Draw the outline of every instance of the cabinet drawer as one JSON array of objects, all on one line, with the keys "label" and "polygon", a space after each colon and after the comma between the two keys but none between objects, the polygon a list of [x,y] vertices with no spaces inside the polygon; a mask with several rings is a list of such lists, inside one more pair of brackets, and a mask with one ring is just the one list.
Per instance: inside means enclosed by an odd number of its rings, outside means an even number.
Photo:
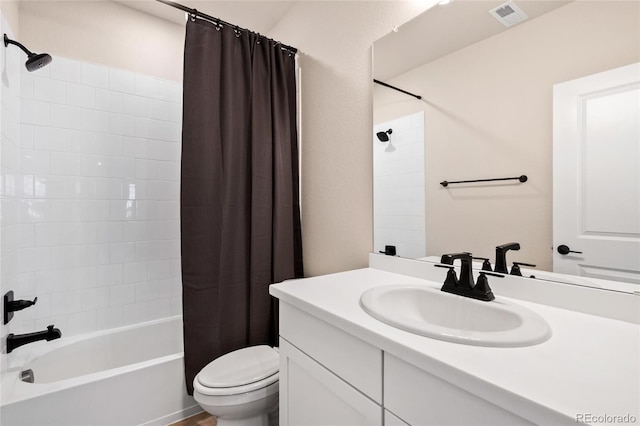
[{"label": "cabinet drawer", "polygon": [[281,426],[381,426],[383,421],[382,407],[371,400],[283,339],[281,339],[280,354],[280,422]]},{"label": "cabinet drawer", "polygon": [[382,405],[382,351],[369,344],[290,305],[280,302],[280,335],[320,364],[347,382],[378,403]]},{"label": "cabinet drawer", "polygon": [[514,426],[519,425],[534,425],[522,418],[452,384],[426,372],[387,353],[384,359],[384,376],[385,408],[390,411],[410,425],[436,425],[440,426],[477,424]]}]

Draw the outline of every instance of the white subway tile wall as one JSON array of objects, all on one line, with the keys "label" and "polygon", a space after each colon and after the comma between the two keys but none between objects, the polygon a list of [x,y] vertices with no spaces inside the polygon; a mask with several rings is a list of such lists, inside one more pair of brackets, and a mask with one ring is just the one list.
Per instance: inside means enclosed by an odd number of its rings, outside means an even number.
[{"label": "white subway tile wall", "polygon": [[[42,205],[43,199],[35,200],[35,175],[25,176],[21,174],[21,165],[23,158],[20,136],[22,132],[20,121],[21,106],[20,102],[21,90],[21,79],[20,68],[24,65],[23,53],[18,49],[5,49],[0,56],[0,67],[2,74],[0,81],[0,260],[0,292],[4,295],[11,287],[17,292],[34,295],[36,287],[34,269],[43,269],[50,265],[50,252],[38,253],[35,249],[35,229],[32,225],[39,216],[44,217],[49,206]],[[50,302],[46,296],[38,305],[38,312],[33,311],[24,316],[18,328],[22,328],[22,323],[32,327],[39,312],[50,312]],[[28,266],[22,262],[19,254],[21,250],[26,250],[35,255],[42,254],[36,264]],[[46,159],[35,156],[25,159],[25,167],[32,167],[36,173],[39,161],[41,166],[48,166]],[[13,39],[14,35],[0,12],[0,32]],[[8,327],[0,326],[1,352],[5,352],[7,335],[10,331]],[[25,150],[33,149],[33,135],[26,131],[25,136],[30,144]],[[6,356],[0,356],[0,372],[7,369]],[[31,273],[22,273],[29,267],[34,268]],[[30,222],[22,221],[22,216],[31,218]],[[33,87],[26,87],[27,90],[33,91]],[[5,309],[0,302],[0,310]],[[31,203],[26,202],[27,197]]]},{"label": "white subway tile wall", "polygon": [[[385,245],[395,245],[399,256],[417,258],[426,256],[425,215],[425,195],[424,168],[425,162],[424,139],[424,114],[421,112],[376,125],[374,129],[373,143],[374,173],[374,252],[385,251]],[[385,132],[392,129],[388,142],[380,142],[375,133]]]},{"label": "white subway tile wall", "polygon": [[19,49],[7,49],[5,58],[8,78],[2,81],[2,181],[0,185],[2,208],[2,294],[12,289],[18,299],[39,299],[34,307],[18,312],[1,334],[37,331],[53,323],[67,336],[181,314],[179,199],[181,119],[181,83],[54,56],[52,65],[28,74]]}]

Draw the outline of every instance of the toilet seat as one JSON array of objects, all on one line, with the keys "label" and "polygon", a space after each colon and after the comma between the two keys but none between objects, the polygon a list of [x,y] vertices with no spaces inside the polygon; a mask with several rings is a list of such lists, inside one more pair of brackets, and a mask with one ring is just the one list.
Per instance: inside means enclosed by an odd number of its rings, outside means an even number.
[{"label": "toilet seat", "polygon": [[265,388],[279,380],[279,355],[276,349],[266,345],[260,345],[240,349],[229,353],[211,362],[200,371],[194,380],[194,390],[204,395],[214,396],[232,395],[249,392],[259,389]]},{"label": "toilet seat", "polygon": [[240,386],[220,388],[214,388],[206,387],[200,384],[197,377],[194,381],[194,390],[202,395],[211,396],[224,396],[241,394],[267,388],[270,385],[277,383],[280,374],[276,373],[264,380]]}]

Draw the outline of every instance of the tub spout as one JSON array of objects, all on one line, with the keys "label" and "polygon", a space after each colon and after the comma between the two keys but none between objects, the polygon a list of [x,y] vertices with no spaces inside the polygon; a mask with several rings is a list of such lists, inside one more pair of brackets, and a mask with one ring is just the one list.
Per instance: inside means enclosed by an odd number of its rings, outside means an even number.
[{"label": "tub spout", "polygon": [[38,332],[15,335],[12,333],[7,336],[7,353],[11,352],[18,347],[30,343],[41,340],[45,340],[49,341],[60,338],[62,334],[60,330],[52,325],[49,325],[46,330]]}]

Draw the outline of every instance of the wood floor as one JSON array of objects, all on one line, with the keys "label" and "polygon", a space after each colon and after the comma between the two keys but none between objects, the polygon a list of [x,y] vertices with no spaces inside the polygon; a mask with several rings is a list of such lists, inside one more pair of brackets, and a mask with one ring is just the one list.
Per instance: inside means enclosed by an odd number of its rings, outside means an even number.
[{"label": "wood floor", "polygon": [[216,418],[205,412],[203,412],[198,414],[169,425],[170,426],[216,426]]}]

